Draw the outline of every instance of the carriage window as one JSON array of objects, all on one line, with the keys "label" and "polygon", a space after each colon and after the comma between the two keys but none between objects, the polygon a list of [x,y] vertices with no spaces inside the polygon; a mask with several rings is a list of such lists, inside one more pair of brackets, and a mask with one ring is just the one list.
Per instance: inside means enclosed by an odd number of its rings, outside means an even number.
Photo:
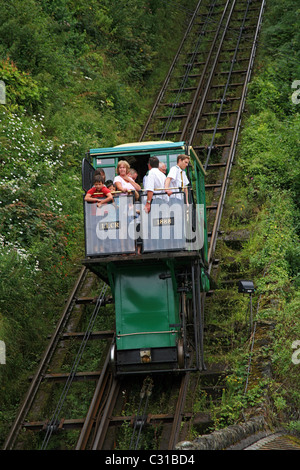
[{"label": "carriage window", "polygon": [[106,182],[108,180],[112,180],[113,182],[115,175],[115,167],[102,167],[105,172],[105,178]]},{"label": "carriage window", "polygon": [[178,154],[170,154],[169,157],[169,169],[177,164],[177,158]]},{"label": "carriage window", "polygon": [[158,158],[160,162],[166,163],[167,165],[167,155],[157,155]]},{"label": "carriage window", "polygon": [[109,165],[107,166],[114,165],[115,163],[115,162],[114,158],[110,158],[102,159],[97,158],[96,162],[97,166]]},{"label": "carriage window", "polygon": [[107,158],[103,159],[97,158],[96,161],[96,168],[101,168],[104,170],[105,174],[105,179],[108,180],[113,180],[115,176],[115,159],[113,158]]}]

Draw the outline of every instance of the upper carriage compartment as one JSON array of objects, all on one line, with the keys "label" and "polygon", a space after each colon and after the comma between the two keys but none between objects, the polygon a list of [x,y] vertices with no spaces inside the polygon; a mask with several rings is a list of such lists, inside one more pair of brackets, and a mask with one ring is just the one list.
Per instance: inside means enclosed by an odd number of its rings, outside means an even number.
[{"label": "upper carriage compartment", "polygon": [[[85,192],[92,187],[95,170],[102,169],[105,173],[105,180],[114,180],[116,173],[118,162],[125,160],[138,174],[136,181],[142,188],[138,194],[113,192],[114,202],[98,209],[91,203],[84,202],[85,224],[86,256],[95,257],[128,253],[143,253],[184,250],[182,251],[201,250],[206,248],[206,225],[204,180],[205,172],[199,159],[193,149],[182,142],[147,142],[129,143],[113,147],[90,149],[82,165],[82,187]],[[189,182],[188,189],[188,202],[181,198],[167,197],[164,187],[158,188],[152,201],[150,213],[145,212],[144,207],[147,200],[147,193],[144,189],[144,178],[147,174],[149,158],[155,156],[167,166],[166,177],[171,168],[177,164],[177,157],[181,154],[190,155],[190,163],[186,171]],[[177,188],[172,192],[183,195],[182,188]]]},{"label": "upper carriage compartment", "polygon": [[161,162],[166,163],[167,169],[176,164],[177,156],[188,151],[188,149],[184,142],[156,141],[150,142],[138,142],[122,144],[117,146],[105,148],[98,148],[90,149],[86,157],[83,161],[82,174],[83,178],[82,182],[84,191],[90,188],[93,182],[93,174],[96,169],[103,168],[106,176],[106,180],[113,180],[116,174],[117,165],[119,160],[126,160],[132,168],[136,169],[138,174],[137,181],[142,185],[143,179],[148,170],[147,162],[151,156],[157,156]]}]

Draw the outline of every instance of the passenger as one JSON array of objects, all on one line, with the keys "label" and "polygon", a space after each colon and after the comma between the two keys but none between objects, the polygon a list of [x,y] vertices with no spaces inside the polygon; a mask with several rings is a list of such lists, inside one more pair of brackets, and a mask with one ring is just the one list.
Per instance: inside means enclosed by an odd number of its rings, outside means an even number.
[{"label": "passenger", "polygon": [[143,187],[145,190],[147,178],[149,173],[149,171],[147,171],[143,178]]},{"label": "passenger", "polygon": [[117,172],[118,174],[114,179],[113,183],[118,191],[120,191],[123,193],[127,193],[133,191],[135,191],[135,196],[137,200],[139,196],[138,191],[142,190],[141,189],[140,185],[135,182],[129,175],[129,170],[130,166],[129,166],[128,162],[122,160],[118,162],[117,168]]},{"label": "passenger", "polygon": [[91,209],[86,212],[87,242],[90,248],[94,254],[101,253],[105,252],[104,251],[103,243],[99,245],[99,240],[97,234],[97,225],[99,221],[103,220],[103,217],[107,217],[111,205],[107,206],[107,203],[114,201],[113,197],[111,193],[108,188],[104,184],[104,178],[98,173],[94,178],[94,184],[92,188],[88,190],[85,196],[84,200],[89,203],[93,203]]},{"label": "passenger", "polygon": [[153,198],[159,198],[166,202],[167,198],[164,194],[161,194],[165,187],[165,183],[166,177],[163,172],[159,171],[159,162],[158,158],[153,156],[149,158],[148,165],[149,172],[146,181],[146,185],[144,189],[147,191],[147,201],[145,207],[145,212],[149,213],[151,209],[151,205]]},{"label": "passenger", "polygon": [[187,186],[189,185],[189,181],[184,170],[186,169],[189,163],[190,157],[187,155],[182,154],[177,156],[177,165],[172,167],[169,172],[166,179],[165,184],[166,193],[170,196],[175,197],[182,199],[184,195],[178,191],[180,190],[175,190],[175,193],[173,193],[174,189],[172,191],[171,188],[180,188],[184,191],[185,195],[185,201],[188,205],[188,197]]},{"label": "passenger", "polygon": [[[107,180],[105,183],[105,185],[114,196],[118,196],[115,185],[114,185],[112,180]],[[115,215],[118,220],[119,214],[119,197],[114,197],[114,199],[112,203],[116,211]]]},{"label": "passenger", "polygon": [[[135,220],[135,225],[137,233],[138,232],[140,232],[140,202],[137,201],[135,204],[129,204],[128,210],[129,222]],[[128,173],[131,178],[132,178],[135,182],[138,176],[138,175],[137,171],[133,168],[129,168],[129,172]],[[136,241],[137,254],[141,254],[141,240],[140,236],[139,236]]]},{"label": "passenger", "polygon": [[112,180],[108,180],[105,182],[105,186],[112,192],[115,192],[116,190],[115,186],[114,185]]},{"label": "passenger", "polygon": [[130,168],[129,171],[129,175],[135,182],[136,180],[138,175],[137,171],[133,168]]},{"label": "passenger", "polygon": [[163,162],[159,162],[159,170],[165,174],[166,174],[167,168],[166,169],[166,164]]},{"label": "passenger", "polygon": [[101,168],[97,168],[94,173],[94,177],[95,176],[99,175],[103,177],[103,178],[105,182],[106,176],[105,171]]},{"label": "passenger", "polygon": [[94,183],[93,187],[89,190],[87,192],[84,199],[85,201],[94,203],[97,202],[97,206],[99,207],[104,204],[106,204],[109,202],[113,202],[113,197],[109,189],[104,185],[104,181],[103,177],[99,174],[94,177]]}]

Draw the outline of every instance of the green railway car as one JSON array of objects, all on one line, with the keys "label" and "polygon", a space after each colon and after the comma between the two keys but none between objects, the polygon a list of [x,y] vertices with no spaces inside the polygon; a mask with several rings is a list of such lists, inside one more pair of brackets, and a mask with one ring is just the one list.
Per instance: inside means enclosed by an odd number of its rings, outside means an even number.
[{"label": "green railway car", "polygon": [[[128,167],[136,169],[138,190],[126,191],[112,190],[113,201],[107,204],[100,204],[84,201],[85,231],[85,258],[82,262],[110,286],[115,305],[116,325],[115,339],[111,352],[111,362],[116,374],[198,370],[203,368],[203,316],[202,293],[209,290],[209,280],[206,273],[207,257],[207,234],[204,178],[205,172],[195,151],[183,142],[163,142],[134,143],[108,148],[91,149],[84,159],[82,166],[82,183],[85,194],[93,185],[93,177],[100,169],[105,171],[105,180],[114,181],[117,174],[118,163],[126,161]],[[189,164],[185,171],[188,181],[186,185],[172,186],[172,193],[168,195],[164,187],[155,188],[149,193],[149,176],[152,168],[148,164],[155,157],[166,166],[166,179],[171,168],[176,165],[178,155],[189,156]],[[148,200],[149,194],[153,197],[150,204]]]}]

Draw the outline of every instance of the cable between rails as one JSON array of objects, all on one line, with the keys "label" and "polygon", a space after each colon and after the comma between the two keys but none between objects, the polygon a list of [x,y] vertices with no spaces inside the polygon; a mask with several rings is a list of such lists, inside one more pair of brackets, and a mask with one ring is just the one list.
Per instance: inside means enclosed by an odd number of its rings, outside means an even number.
[{"label": "cable between rails", "polygon": [[[134,444],[134,450],[137,450],[138,445],[143,427],[145,423],[146,416],[146,412],[148,405],[149,398],[151,395],[153,386],[153,382],[151,378],[147,376],[143,383],[143,385],[140,394],[140,401],[138,410],[134,424],[134,427],[129,448],[131,450]],[[140,411],[142,406],[142,402],[146,396],[146,399],[144,405],[143,413],[144,414],[140,415]],[[137,436],[136,435],[137,427],[139,427],[139,430]],[[135,435],[136,439],[135,441]]]},{"label": "cable between rails", "polygon": [[204,169],[206,170],[209,162],[214,140],[216,135],[219,123],[223,108],[223,106],[226,101],[226,96],[235,63],[239,48],[247,17],[250,6],[252,0],[248,0],[242,21],[242,23],[239,29],[239,33],[234,53],[233,57],[231,60],[231,64],[230,69],[228,73],[227,81],[224,88],[223,95],[220,101],[220,106],[216,122],[210,144],[208,147],[208,151],[206,160],[204,165]]},{"label": "cable between rails", "polygon": [[102,288],[101,292],[97,300],[95,308],[91,317],[86,331],[75,359],[70,373],[66,382],[63,390],[51,419],[47,427],[46,433],[40,450],[45,450],[53,433],[56,429],[60,412],[65,401],[66,397],[74,378],[85,348],[88,341],[91,333],[100,308],[103,302],[108,285],[104,284]]},{"label": "cable between rails", "polygon": [[[183,92],[190,73],[194,65],[198,52],[200,46],[204,35],[205,34],[205,30],[208,25],[211,18],[212,13],[215,7],[216,1],[212,4],[209,8],[204,24],[200,29],[200,31],[191,59],[187,65],[184,76],[183,77],[179,89],[175,98],[173,101],[172,107],[168,117],[167,121],[161,134],[161,140],[164,140],[168,131],[181,96]],[[197,7],[195,13],[198,11],[201,2],[200,1]]]}]

